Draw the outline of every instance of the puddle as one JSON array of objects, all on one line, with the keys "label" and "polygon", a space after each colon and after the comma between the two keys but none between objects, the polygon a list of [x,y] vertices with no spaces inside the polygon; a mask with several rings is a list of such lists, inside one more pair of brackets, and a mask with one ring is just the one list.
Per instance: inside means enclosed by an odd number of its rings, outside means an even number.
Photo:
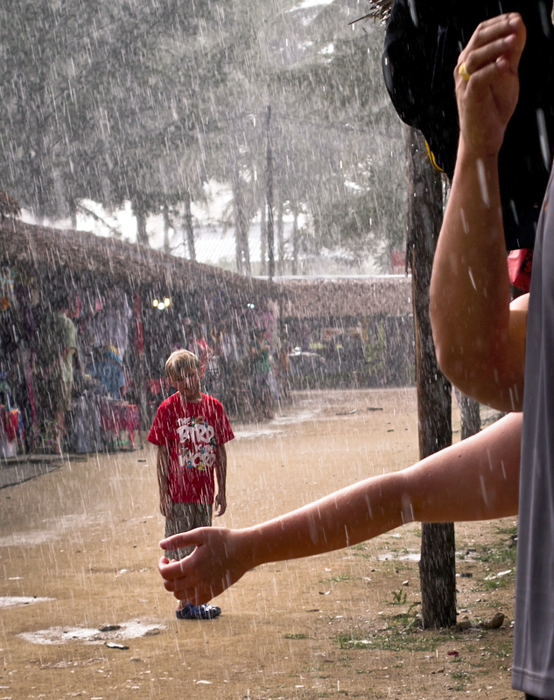
[{"label": "puddle", "polygon": [[100,523],[105,519],[105,515],[93,514],[87,513],[85,514],[71,514],[45,520],[43,520],[40,528],[23,533],[21,532],[11,534],[0,538],[0,547],[10,547],[35,546],[47,543],[55,539],[59,539],[69,534],[71,535],[83,527],[92,523]]},{"label": "puddle", "polygon": [[240,440],[267,437],[274,437],[283,435],[285,431],[281,430],[280,427],[297,425],[305,422],[314,421],[321,417],[322,409],[318,408],[312,410],[293,410],[289,412],[280,413],[268,422],[260,424],[245,424],[242,429],[234,429],[235,439]]},{"label": "puddle", "polygon": [[48,629],[22,633],[18,636],[33,644],[48,645],[57,645],[75,641],[80,641],[90,644],[103,644],[107,642],[152,636],[159,634],[166,627],[162,625],[148,624],[136,621],[110,625],[104,625],[100,628],[62,627],[53,627]]},{"label": "puddle", "polygon": [[270,425],[290,425],[309,421],[318,419],[318,418],[322,412],[322,408],[317,408],[313,410],[302,410],[294,412],[281,414],[277,415],[270,421]]},{"label": "puddle", "polygon": [[22,607],[31,604],[51,601],[56,599],[44,597],[34,597],[12,596],[7,596],[5,597],[0,597],[0,609],[7,608]]},{"label": "puddle", "polygon": [[235,440],[240,440],[257,439],[265,437],[276,437],[283,434],[283,431],[277,429],[265,428],[255,428],[251,429],[239,430],[234,430]]}]

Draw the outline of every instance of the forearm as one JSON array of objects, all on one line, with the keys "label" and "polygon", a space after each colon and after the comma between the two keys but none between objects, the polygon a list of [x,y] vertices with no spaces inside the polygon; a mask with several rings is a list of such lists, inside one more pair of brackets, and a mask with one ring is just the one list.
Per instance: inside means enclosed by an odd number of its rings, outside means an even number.
[{"label": "forearm", "polygon": [[215,474],[218,487],[218,494],[226,495],[227,462],[226,450],[224,446],[220,446],[217,450],[217,454],[215,468]]},{"label": "forearm", "polygon": [[526,315],[510,310],[510,285],[507,268],[498,176],[497,157],[478,158],[465,149],[462,139],[452,190],[436,252],[430,291],[430,309],[435,345],[440,366],[453,383],[466,394],[501,410],[522,410],[525,329]]},{"label": "forearm", "polygon": [[248,569],[266,562],[311,556],[366,541],[410,521],[431,522],[490,519],[517,514],[518,501],[519,449],[521,437],[521,414],[511,414],[478,435],[437,453],[406,470],[365,480],[281,517],[235,533],[236,555]]},{"label": "forearm", "polygon": [[165,499],[168,495],[169,467],[169,455],[167,449],[163,447],[158,447],[157,462],[157,475],[160,497]]}]

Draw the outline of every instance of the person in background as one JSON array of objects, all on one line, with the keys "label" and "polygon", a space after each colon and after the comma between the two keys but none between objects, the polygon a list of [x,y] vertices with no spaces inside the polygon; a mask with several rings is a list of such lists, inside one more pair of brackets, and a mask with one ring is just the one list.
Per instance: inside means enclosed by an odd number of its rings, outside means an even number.
[{"label": "person in background", "polygon": [[[216,516],[222,516],[226,510],[226,485],[227,463],[225,444],[235,437],[223,406],[218,400],[201,392],[200,384],[203,371],[199,358],[188,350],[177,350],[170,355],[165,366],[167,378],[177,392],[160,404],[148,436],[148,441],[158,446],[157,469],[160,497],[160,509],[165,518],[165,537],[189,531],[195,528],[211,526],[215,487],[217,480],[217,493],[215,497]],[[205,604],[196,605],[184,600],[175,612],[178,619],[213,619],[221,613],[221,608]],[[187,556],[193,549],[176,547],[175,551],[167,552],[170,557],[177,559]]]},{"label": "person in background", "polygon": [[253,341],[250,351],[250,363],[252,372],[251,389],[253,408],[256,417],[261,416],[268,419],[272,418],[272,406],[271,369],[270,346],[267,339],[267,332],[265,327],[259,327],[254,330],[253,335]]},{"label": "person in background", "polygon": [[66,293],[60,292],[50,302],[51,312],[43,318],[37,332],[36,374],[39,402],[45,416],[53,420],[54,429],[55,451],[61,454],[66,433],[65,422],[66,414],[71,408],[71,394],[73,383],[73,363],[77,348],[77,332],[74,324],[67,316],[70,304]]},{"label": "person in background", "polygon": [[120,399],[123,395],[126,383],[122,360],[118,354],[115,346],[109,346],[98,351],[100,355],[99,359],[94,362],[89,371],[90,376],[96,378],[105,388],[108,396],[114,399]]}]

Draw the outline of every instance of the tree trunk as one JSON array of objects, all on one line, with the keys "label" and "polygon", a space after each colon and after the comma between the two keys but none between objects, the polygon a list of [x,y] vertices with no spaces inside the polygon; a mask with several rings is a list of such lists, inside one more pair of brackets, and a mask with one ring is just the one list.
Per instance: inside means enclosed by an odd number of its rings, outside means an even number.
[{"label": "tree trunk", "polygon": [[[429,291],[432,263],[442,219],[443,212],[441,179],[427,158],[424,139],[418,131],[406,127],[408,172],[408,251],[412,272],[416,358],[420,460],[450,445],[452,440],[451,419],[451,386],[439,369],[433,343],[429,313]],[[423,524],[420,569],[423,626],[428,627],[449,627],[456,623],[455,543],[453,523]]]},{"label": "tree trunk", "polygon": [[[284,208],[281,196],[279,198],[277,212],[277,237],[278,259],[278,273],[281,277],[284,273],[284,260],[285,256],[284,243],[284,224],[283,220],[284,212]],[[278,196],[280,193],[278,189]]]},{"label": "tree trunk", "polygon": [[77,205],[73,198],[68,199],[68,205],[71,223],[72,230],[77,231]]},{"label": "tree trunk", "polygon": [[251,275],[248,234],[248,222],[246,217],[241,183],[237,165],[234,173],[233,182],[233,186],[235,213],[235,229],[236,241],[237,263],[237,273],[242,274]]},{"label": "tree trunk", "polygon": [[266,208],[265,203],[261,208],[261,219],[260,242],[260,261],[261,259],[260,275],[267,275],[267,227]]},{"label": "tree trunk", "polygon": [[266,149],[267,171],[266,175],[267,197],[267,240],[268,262],[268,276],[271,281],[275,274],[274,239],[274,224],[273,201],[273,163],[270,133],[271,123],[271,106],[268,104],[267,109],[266,136]]},{"label": "tree trunk", "polygon": [[147,217],[146,212],[141,205],[133,202],[132,207],[137,223],[137,242],[141,245],[149,246],[149,237],[146,228],[146,221]]},{"label": "tree trunk", "polygon": [[184,198],[184,214],[183,221],[185,232],[188,251],[189,259],[196,262],[195,242],[191,206],[191,200],[190,193],[186,191]]},{"label": "tree trunk", "polygon": [[169,231],[171,227],[171,223],[169,213],[169,209],[167,205],[163,205],[163,210],[164,235],[164,241],[163,246],[164,252],[170,254],[171,250],[169,238]]},{"label": "tree trunk", "polygon": [[480,432],[481,427],[480,410],[480,405],[478,401],[460,393],[459,398],[461,418],[461,438],[462,440],[472,436]]},{"label": "tree trunk", "polygon": [[298,207],[295,205],[293,209],[293,214],[294,218],[293,222],[292,243],[293,243],[292,260],[292,275],[297,275],[298,273],[299,240],[298,223]]}]

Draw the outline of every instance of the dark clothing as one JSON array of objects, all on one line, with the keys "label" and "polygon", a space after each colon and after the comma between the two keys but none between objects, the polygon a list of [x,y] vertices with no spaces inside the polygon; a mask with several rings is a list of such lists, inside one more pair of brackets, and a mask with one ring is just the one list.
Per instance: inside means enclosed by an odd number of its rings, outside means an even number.
[{"label": "dark clothing", "polygon": [[554,391],[554,207],[553,176],[550,181],[539,224],[535,249],[527,328],[519,513],[513,673],[513,687],[541,698],[554,698]]},{"label": "dark clothing", "polygon": [[387,30],[383,61],[385,82],[393,103],[402,121],[422,131],[438,164],[451,179],[454,169],[458,144],[459,128],[453,74],[460,52],[468,42],[479,23],[503,12],[520,12],[527,28],[528,39],[519,67],[521,86],[519,102],[507,130],[499,158],[501,196],[507,249],[532,248],[541,204],[548,181],[554,135],[554,31],[549,17],[551,5],[534,0],[395,0]]}]

